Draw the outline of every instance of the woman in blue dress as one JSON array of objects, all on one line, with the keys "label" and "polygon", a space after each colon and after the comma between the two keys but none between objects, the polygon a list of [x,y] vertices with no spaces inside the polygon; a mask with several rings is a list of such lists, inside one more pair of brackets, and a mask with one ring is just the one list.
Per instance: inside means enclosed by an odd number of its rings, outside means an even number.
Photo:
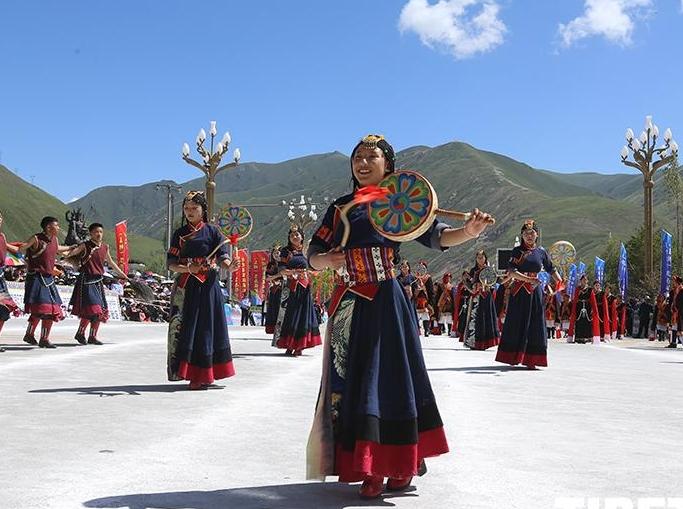
[{"label": "woman in blue dress", "polygon": [[303,235],[297,226],[293,225],[288,233],[287,260],[287,268],[281,271],[287,278],[286,283],[289,288],[286,306],[279,333],[275,346],[285,350],[285,355],[300,356],[304,349],[311,348],[322,344],[319,330],[319,326],[311,293],[311,279],[308,268],[308,262],[303,252]]},{"label": "woman in blue dress", "polygon": [[464,345],[468,348],[476,350],[485,350],[499,344],[499,334],[497,314],[494,301],[492,288],[484,288],[479,279],[480,274],[483,269],[490,266],[485,251],[481,250],[476,253],[475,264],[467,275],[472,285],[472,292],[468,301],[467,323],[464,329]]},{"label": "woman in blue dress", "polygon": [[[415,312],[393,270],[395,264],[399,263],[399,244],[380,235],[371,225],[366,204],[358,206],[349,211],[350,236],[344,250],[340,246],[342,234],[339,206],[349,203],[355,195],[351,193],[339,198],[329,207],[321,225],[313,236],[308,252],[310,265],[315,269],[346,269],[348,276],[335,287],[328,309],[330,317],[326,330],[321,387],[308,447],[308,479],[323,479],[328,475],[338,475],[341,482],[363,481],[359,495],[364,498],[379,498],[384,488],[384,479],[389,478],[386,489],[395,491],[406,490],[414,476],[425,471],[423,459],[449,452],[445,434],[422,354]],[[354,149],[351,156],[351,168],[355,191],[366,186],[375,186],[389,173],[394,171],[395,156],[392,148],[382,136],[368,135]],[[476,210],[464,227],[456,229],[435,220],[428,231],[417,239],[422,245],[441,250],[477,237],[486,227],[489,216]]]},{"label": "woman in blue dress", "polygon": [[532,220],[526,220],[521,229],[522,244],[513,249],[510,257],[507,276],[513,279],[501,341],[496,356],[496,361],[512,365],[522,364],[533,370],[538,366],[547,366],[547,339],[545,327],[545,316],[542,286],[536,274],[543,269],[551,275],[558,284],[561,280],[559,274],[554,268],[549,256],[544,248],[536,245],[538,231],[536,223]]},{"label": "woman in blue dress", "polygon": [[168,380],[189,380],[191,390],[205,389],[216,380],[233,376],[235,372],[233,365],[224,306],[224,300],[219,283],[217,266],[221,265],[231,272],[237,268],[237,256],[232,262],[228,254],[224,238],[217,227],[207,223],[207,203],[203,192],[190,191],[183,202],[184,225],[175,231],[167,257],[168,269],[177,273],[171,300],[171,317],[169,325],[168,350]]},{"label": "woman in blue dress", "polygon": [[265,332],[268,334],[274,334],[278,312],[281,300],[282,282],[282,278],[279,274],[280,270],[280,248],[277,246],[271,251],[270,260],[266,268],[266,278],[269,284],[267,300],[267,308],[265,322]]}]

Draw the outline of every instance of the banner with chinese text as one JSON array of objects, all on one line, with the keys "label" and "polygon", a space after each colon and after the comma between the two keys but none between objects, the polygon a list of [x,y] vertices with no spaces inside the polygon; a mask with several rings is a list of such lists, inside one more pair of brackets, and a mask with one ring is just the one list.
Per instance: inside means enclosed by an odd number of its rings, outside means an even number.
[{"label": "banner with chinese text", "polygon": [[249,251],[246,249],[234,249],[235,255],[239,260],[239,266],[236,271],[232,273],[232,298],[236,300],[241,300],[249,291]]},{"label": "banner with chinese text", "polygon": [[129,250],[127,234],[127,222],[125,221],[120,222],[115,225],[115,236],[116,246],[117,264],[122,271],[128,275]]},{"label": "banner with chinese text", "polygon": [[256,251],[252,251],[250,257],[249,286],[251,290],[255,292],[262,301],[265,297],[265,292],[266,286],[265,275],[266,267],[268,263],[270,254],[268,250],[258,250]]}]

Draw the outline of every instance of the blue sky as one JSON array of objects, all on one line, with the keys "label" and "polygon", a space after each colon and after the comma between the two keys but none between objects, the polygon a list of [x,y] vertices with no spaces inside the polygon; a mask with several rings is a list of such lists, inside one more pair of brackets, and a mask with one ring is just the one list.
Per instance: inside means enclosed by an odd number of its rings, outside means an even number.
[{"label": "blue sky", "polygon": [[683,0],[457,0],[303,1],[128,1],[26,1],[5,3],[0,13],[0,162],[65,201],[108,183],[133,185],[165,178],[184,181],[201,175],[179,158],[183,141],[192,144],[200,128],[217,119],[219,132],[229,130],[245,161],[276,162],[304,155],[338,150],[347,154],[360,136],[368,132],[383,132],[397,149],[459,140],[518,159],[539,168],[567,171],[625,172],[618,159],[627,126],[640,133],[646,115],[651,113],[662,131],[668,126],[683,142],[683,69],[679,53],[683,45]]}]

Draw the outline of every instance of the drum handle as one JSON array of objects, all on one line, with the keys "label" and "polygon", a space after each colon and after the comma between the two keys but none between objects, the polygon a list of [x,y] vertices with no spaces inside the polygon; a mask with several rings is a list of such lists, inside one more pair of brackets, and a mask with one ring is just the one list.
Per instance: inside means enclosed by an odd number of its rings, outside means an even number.
[{"label": "drum handle", "polygon": [[[463,221],[467,221],[471,218],[471,213],[460,212],[438,208],[435,211],[436,215],[447,216],[459,220]],[[495,220],[492,216],[487,222],[490,224],[495,224]]]},{"label": "drum handle", "polygon": [[348,213],[356,204],[353,200],[347,204],[343,206],[338,208],[340,212],[340,216],[339,216],[343,226],[343,234],[342,239],[340,245],[340,251],[344,249],[348,242],[350,236],[351,228],[350,222],[348,218]]}]

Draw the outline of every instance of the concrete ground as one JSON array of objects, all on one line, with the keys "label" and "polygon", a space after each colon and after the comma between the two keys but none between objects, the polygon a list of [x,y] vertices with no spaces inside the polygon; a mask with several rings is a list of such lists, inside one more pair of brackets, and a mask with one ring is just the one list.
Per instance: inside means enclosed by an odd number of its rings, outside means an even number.
[{"label": "concrete ground", "polygon": [[233,327],[230,331],[237,375],[204,392],[188,392],[185,383],[168,383],[165,377],[165,326],[157,324],[109,323],[100,328],[104,346],[78,346],[72,338],[76,323],[68,319],[53,328],[56,350],[37,349],[21,343],[24,321],[12,320],[5,326],[0,341],[9,350],[0,356],[0,508],[118,508],[147,509],[282,508],[337,509],[359,507],[438,508],[553,508],[563,497],[627,497],[635,501],[638,497],[683,497],[681,425],[683,421],[683,349],[671,351],[641,340],[601,346],[553,343],[549,351],[550,368],[535,372],[494,363],[495,351],[469,352],[448,338],[423,338],[424,354],[453,452],[428,461],[429,474],[414,481],[415,489],[403,494],[388,494],[378,501],[364,502],[356,497],[357,486],[305,482],[304,451],[319,384],[322,349],[307,352],[302,358],[287,358],[272,347],[262,328]]}]

